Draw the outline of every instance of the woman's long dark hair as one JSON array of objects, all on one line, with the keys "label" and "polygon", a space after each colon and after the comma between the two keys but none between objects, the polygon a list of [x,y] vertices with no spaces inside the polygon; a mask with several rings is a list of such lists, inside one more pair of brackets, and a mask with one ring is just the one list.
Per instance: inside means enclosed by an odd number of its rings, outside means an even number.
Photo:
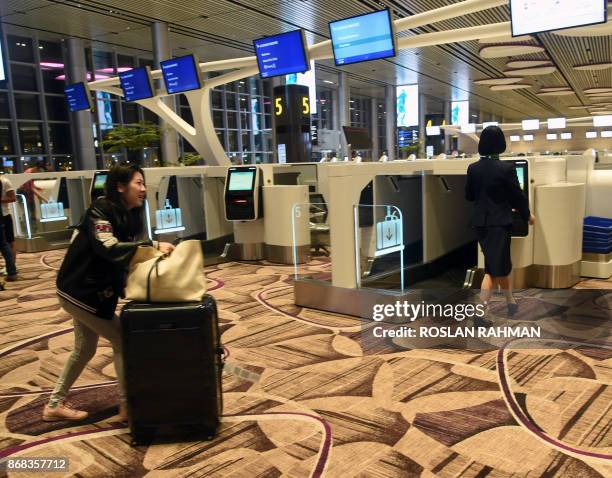
[{"label": "woman's long dark hair", "polygon": [[122,199],[121,193],[119,192],[118,185],[121,184],[126,187],[133,178],[134,174],[139,173],[144,177],[144,171],[136,164],[121,163],[112,167],[109,171],[105,186],[105,191],[104,198],[108,201],[124,215],[126,216],[132,235],[137,236],[142,232],[143,226],[142,207],[134,208],[128,211]]}]

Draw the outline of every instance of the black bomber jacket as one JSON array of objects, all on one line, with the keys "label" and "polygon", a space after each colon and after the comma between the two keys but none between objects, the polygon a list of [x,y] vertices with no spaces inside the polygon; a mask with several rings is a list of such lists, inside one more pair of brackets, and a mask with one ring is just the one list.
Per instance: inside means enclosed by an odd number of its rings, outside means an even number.
[{"label": "black bomber jacket", "polygon": [[129,211],[103,198],[98,198],[85,213],[72,238],[71,243],[58,273],[56,284],[59,296],[88,312],[105,319],[112,319],[119,299],[123,294],[129,264],[138,246],[152,244],[151,240],[138,240],[134,231],[138,222],[135,217],[141,212],[137,209]]}]

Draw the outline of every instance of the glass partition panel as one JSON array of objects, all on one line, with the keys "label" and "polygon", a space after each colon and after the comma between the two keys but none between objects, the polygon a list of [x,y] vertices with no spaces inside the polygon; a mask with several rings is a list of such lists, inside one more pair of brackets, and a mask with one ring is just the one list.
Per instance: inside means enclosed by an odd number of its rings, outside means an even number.
[{"label": "glass partition panel", "polygon": [[[292,214],[294,279],[309,279],[325,281],[331,281],[331,262],[330,231],[327,205],[323,200],[319,202],[297,203],[292,206]],[[309,262],[304,264],[304,245],[309,248]]]},{"label": "glass partition panel", "polygon": [[26,196],[23,194],[16,194],[16,201],[12,205],[12,216],[14,224],[15,236],[30,239],[32,238],[32,230],[30,224]]},{"label": "glass partition panel", "polygon": [[[150,210],[148,215],[151,219],[152,231],[155,239],[166,240],[175,238],[207,240],[204,201],[204,181],[202,176],[179,176],[171,175],[161,177],[156,201],[152,201],[149,205]],[[164,239],[160,236],[171,235]]]},{"label": "glass partition panel", "polygon": [[71,178],[61,177],[50,177],[29,179],[20,184],[16,184],[16,201],[11,206],[11,214],[13,218],[16,239],[37,241],[33,249],[19,241],[18,247],[26,247],[22,250],[30,252],[40,247],[47,248],[57,248],[66,246],[72,234],[72,228],[79,223],[88,204],[88,189],[85,176]]},{"label": "glass partition panel", "polygon": [[355,241],[355,268],[358,288],[372,288],[404,291],[404,242],[403,219],[401,210],[395,206],[387,205],[354,205]]}]

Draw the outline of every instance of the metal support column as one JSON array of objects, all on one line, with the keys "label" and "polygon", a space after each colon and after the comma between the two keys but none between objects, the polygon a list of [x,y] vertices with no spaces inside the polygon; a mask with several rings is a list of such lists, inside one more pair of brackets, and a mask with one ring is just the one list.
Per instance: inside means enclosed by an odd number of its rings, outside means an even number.
[{"label": "metal support column", "polygon": [[387,84],[385,93],[386,127],[386,148],[389,161],[393,161],[397,158],[396,147],[396,95],[395,86]]},{"label": "metal support column", "polygon": [[372,142],[371,161],[377,161],[381,154],[381,150],[380,145],[378,131],[378,114],[379,116],[378,99],[376,98],[371,98],[370,107],[371,111],[371,115],[370,120],[371,126],[370,131]]},{"label": "metal support column", "polygon": [[[154,68],[159,70],[161,61],[171,58],[172,54],[169,41],[168,28],[167,24],[163,22],[154,22],[151,27],[154,59]],[[162,118],[159,124],[161,130],[160,143],[161,155],[162,161],[166,164],[172,163],[177,164],[179,155],[178,146],[178,136],[175,130],[168,126]],[[175,100],[174,96],[167,96],[162,100],[166,105],[174,111],[176,111]],[[159,84],[163,80],[158,80]]]},{"label": "metal support column", "polygon": [[344,126],[350,126],[350,88],[348,82],[349,81],[348,76],[345,72],[340,72],[339,77],[338,100],[338,130],[340,131],[341,145],[341,150],[338,159],[342,159],[349,154],[347,143],[342,128]]},{"label": "metal support column", "polygon": [[[78,111],[80,112],[70,113],[71,123],[71,127],[75,141],[74,170],[92,170],[97,169],[97,165],[93,138],[91,113],[88,111]],[[66,40],[67,50],[67,66],[66,70],[69,82],[73,83],[82,81],[87,82],[87,68],[85,58],[85,50],[83,40],[76,38],[69,38]]]}]

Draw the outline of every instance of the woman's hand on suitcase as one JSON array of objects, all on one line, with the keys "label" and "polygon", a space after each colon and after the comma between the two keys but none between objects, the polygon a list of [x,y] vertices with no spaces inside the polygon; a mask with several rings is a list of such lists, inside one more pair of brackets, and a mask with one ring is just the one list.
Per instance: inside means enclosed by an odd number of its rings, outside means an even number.
[{"label": "woman's hand on suitcase", "polygon": [[533,226],[534,224],[535,226],[536,219],[534,215],[532,214],[531,214],[529,219],[528,221],[529,225]]},{"label": "woman's hand on suitcase", "polygon": [[158,247],[160,251],[164,254],[168,255],[172,253],[172,252],[175,248],[175,246],[170,243],[166,242],[159,242]]}]

